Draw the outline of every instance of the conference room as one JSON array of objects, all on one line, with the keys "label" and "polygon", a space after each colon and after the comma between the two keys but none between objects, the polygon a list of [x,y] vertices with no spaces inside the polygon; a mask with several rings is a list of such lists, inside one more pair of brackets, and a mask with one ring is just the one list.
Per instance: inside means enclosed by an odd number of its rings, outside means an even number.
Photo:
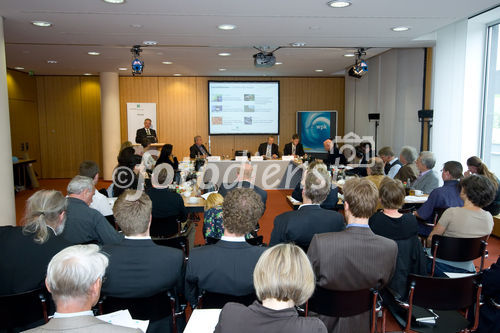
[{"label": "conference room", "polygon": [[3,0],[0,4],[0,108],[0,139],[5,143],[0,153],[0,211],[0,331],[59,329],[70,331],[94,324],[88,331],[201,332],[257,331],[276,332],[455,332],[465,328],[479,332],[500,332],[499,288],[500,224],[500,85],[500,7],[495,0],[415,2],[406,0],[238,1],[104,0],[70,1]]}]

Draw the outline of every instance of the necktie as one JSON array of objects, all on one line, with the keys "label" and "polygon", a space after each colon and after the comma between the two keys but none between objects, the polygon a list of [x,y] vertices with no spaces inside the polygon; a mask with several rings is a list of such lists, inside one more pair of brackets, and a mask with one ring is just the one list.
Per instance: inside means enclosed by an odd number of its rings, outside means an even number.
[{"label": "necktie", "polygon": [[270,157],[272,156],[271,152],[272,154],[272,149],[271,151],[272,146],[268,144],[267,147],[266,156]]},{"label": "necktie", "polygon": [[149,128],[147,129],[146,130],[147,135],[150,135],[150,131]]},{"label": "necktie", "polygon": [[199,149],[202,155],[207,155],[205,149],[204,150],[203,146],[199,146]]},{"label": "necktie", "polygon": [[295,155],[296,153],[296,146],[292,144],[292,155]]}]

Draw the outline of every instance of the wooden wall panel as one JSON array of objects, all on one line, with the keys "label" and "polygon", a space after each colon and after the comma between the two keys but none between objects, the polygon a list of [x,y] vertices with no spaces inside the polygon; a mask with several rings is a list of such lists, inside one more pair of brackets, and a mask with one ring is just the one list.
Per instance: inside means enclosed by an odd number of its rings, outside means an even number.
[{"label": "wooden wall panel", "polygon": [[83,146],[83,160],[92,160],[98,163],[98,164],[102,170],[102,142],[101,121],[100,98],[100,86],[98,77],[80,77],[81,97],[81,104],[83,136],[85,143]]},{"label": "wooden wall panel", "polygon": [[37,104],[37,99],[36,78],[17,71],[7,70],[7,76],[11,137],[11,142],[12,154],[20,158],[30,157],[38,160],[33,165],[35,171],[39,176],[41,173],[39,127]]}]

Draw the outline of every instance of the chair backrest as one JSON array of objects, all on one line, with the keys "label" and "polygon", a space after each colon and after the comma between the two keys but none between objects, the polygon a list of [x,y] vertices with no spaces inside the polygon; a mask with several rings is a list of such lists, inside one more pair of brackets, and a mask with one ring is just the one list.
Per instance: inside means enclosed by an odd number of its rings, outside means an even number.
[{"label": "chair backrest", "polygon": [[47,304],[47,300],[49,297],[48,293],[43,287],[38,289],[22,293],[0,296],[0,329],[12,329],[16,327],[22,327],[41,320],[48,322]]},{"label": "chair backrest", "polygon": [[239,303],[247,306],[251,304],[256,300],[256,296],[254,293],[246,295],[238,296],[230,295],[226,294],[216,293],[206,291],[202,291],[201,296],[198,297],[198,308],[208,309],[211,308],[216,308],[218,309],[223,307],[226,303],[231,302]]},{"label": "chair backrest", "polygon": [[308,302],[307,311],[312,311],[319,314],[334,317],[349,317],[371,310],[369,309],[375,310],[378,292],[373,289],[367,289],[348,291],[329,290],[318,286],[316,286],[315,292]]},{"label": "chair backrest", "polygon": [[163,292],[152,296],[140,298],[120,298],[109,296],[103,296],[99,303],[99,312],[102,314],[110,313],[115,311],[128,309],[133,319],[156,321],[173,314],[173,309],[175,309],[175,299],[170,296],[168,292]]},{"label": "chair backrest", "polygon": [[186,260],[189,256],[189,245],[188,240],[186,236],[176,236],[178,237],[164,238],[152,238],[153,242],[158,245],[165,246],[166,246],[179,249],[183,251],[184,252],[184,256]]},{"label": "chair backrest", "polygon": [[438,235],[434,235],[432,239],[432,252],[434,257],[445,260],[462,262],[476,259],[480,257],[484,257],[487,244],[486,242],[487,236],[472,238],[457,238]]},{"label": "chair backrest", "polygon": [[448,208],[434,208],[434,213],[433,211],[434,217],[434,222],[437,223],[443,214]]},{"label": "chair backrest", "polygon": [[480,285],[480,273],[469,276],[460,278],[441,278],[411,274],[407,277],[410,289],[409,301],[414,305],[435,310],[458,310],[467,308],[475,303],[478,295],[477,291]]},{"label": "chair backrest", "polygon": [[165,238],[170,237],[180,232],[180,223],[178,220],[178,216],[172,216],[164,218],[153,217],[151,222],[150,233],[151,237],[163,237]]}]

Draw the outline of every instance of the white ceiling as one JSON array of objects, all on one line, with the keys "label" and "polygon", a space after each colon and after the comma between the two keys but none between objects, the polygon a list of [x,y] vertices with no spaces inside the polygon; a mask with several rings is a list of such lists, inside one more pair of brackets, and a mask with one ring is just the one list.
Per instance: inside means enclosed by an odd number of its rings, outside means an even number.
[{"label": "white ceiling", "polygon": [[[103,71],[117,71],[118,66],[130,68],[131,57],[130,46],[149,40],[159,41],[160,46],[144,48],[143,57],[145,64],[144,75],[154,76],[174,74],[208,76],[330,76],[353,64],[353,59],[342,56],[360,47],[369,47],[367,58],[395,47],[419,47],[432,46],[434,42],[426,36],[451,23],[478,13],[497,5],[499,0],[352,0],[352,6],[340,9],[329,8],[326,4],[327,0],[174,0],[128,0],[123,5],[114,5],[97,0],[1,0],[0,12],[4,19],[4,29],[8,68],[21,66],[38,74],[79,75],[86,73],[98,74]],[[284,64],[267,69],[255,69],[252,56],[257,52],[252,46],[286,47],[275,52],[277,60]],[[36,27],[29,23],[34,20],[51,21],[55,26],[48,28]],[[236,24],[237,30],[223,32],[216,27],[221,24]],[[408,32],[394,32],[389,28],[402,25],[412,27]],[[288,45],[294,42],[306,42],[305,48],[293,48]],[[219,57],[218,52],[231,52],[231,57]],[[87,51],[99,51],[101,56],[89,56]],[[58,64],[46,64],[49,59],[57,60]],[[161,61],[172,61],[173,65],[163,65]],[[119,75],[130,75],[128,70]],[[318,74],[314,69],[324,69]],[[223,73],[218,68],[227,68]],[[138,29],[131,25],[142,25]]]}]

